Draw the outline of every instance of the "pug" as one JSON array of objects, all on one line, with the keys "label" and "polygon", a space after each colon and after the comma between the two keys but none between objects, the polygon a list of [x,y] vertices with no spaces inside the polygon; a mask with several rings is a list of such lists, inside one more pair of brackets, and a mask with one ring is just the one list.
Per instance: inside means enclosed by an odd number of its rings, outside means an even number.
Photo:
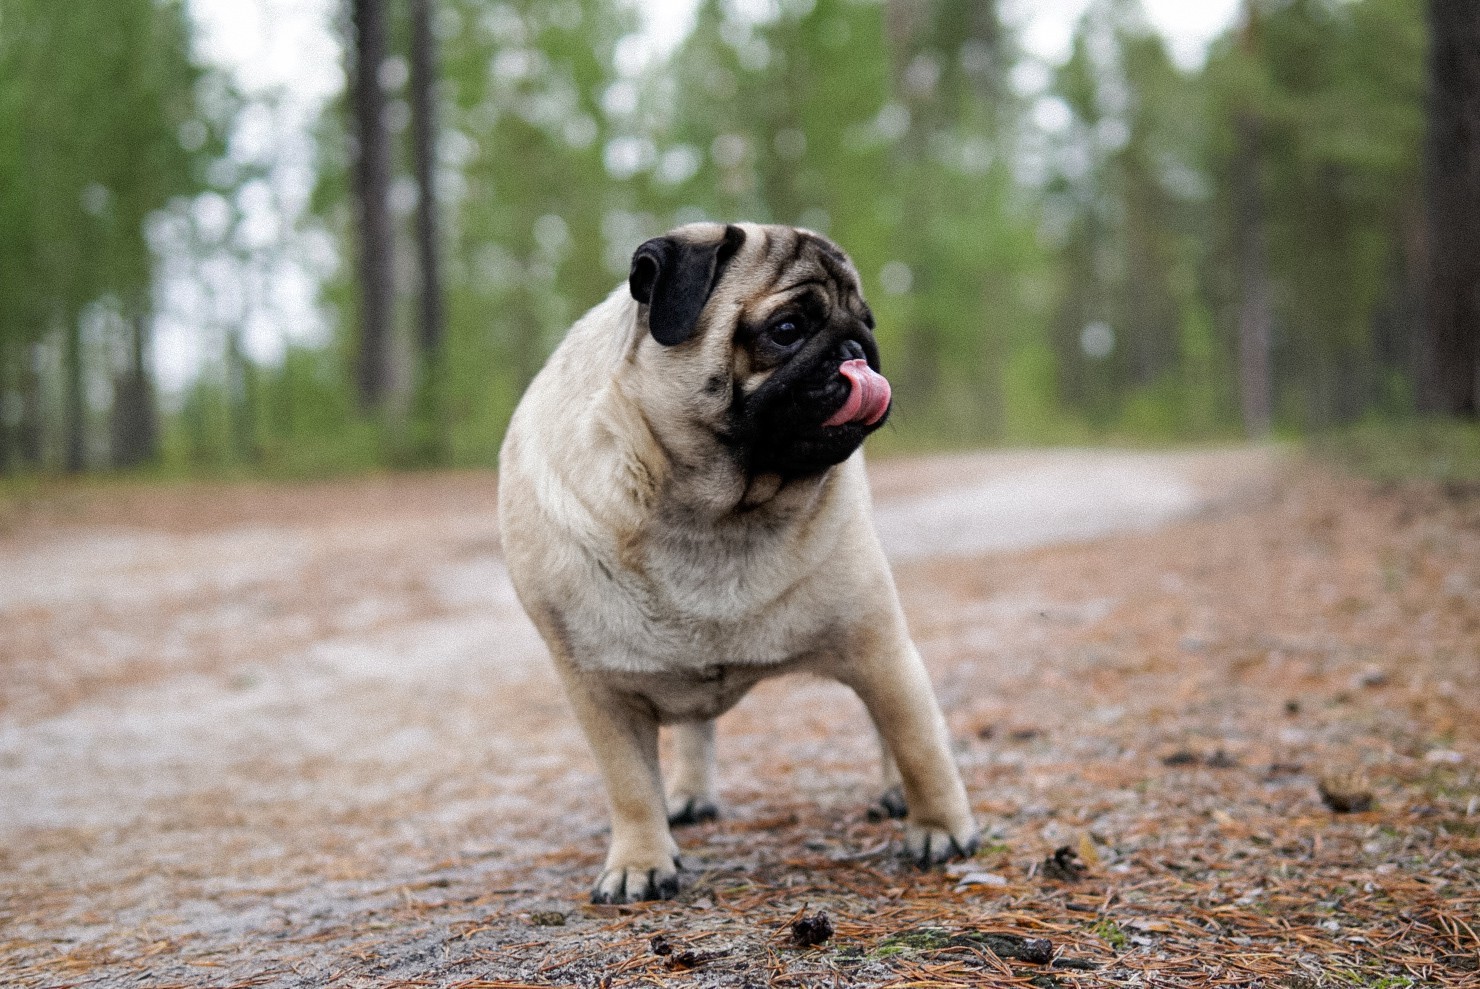
[{"label": "pug", "polygon": [[[686,225],[636,248],[627,282],[575,323],[521,399],[501,448],[499,506],[504,554],[517,595],[548,647],[605,783],[611,818],[610,849],[591,896],[596,904],[670,898],[679,890],[679,853],[670,826],[715,817],[715,721],[761,679],[802,671],[842,681],[860,696],[876,728],[883,754],[881,812],[904,817],[904,854],[924,866],[973,853],[980,840],[929,679],[911,639],[872,520],[861,445],[888,417],[892,402],[856,269],[841,248],[814,232],[782,226],[703,224]],[[665,788],[659,765],[659,726],[672,726],[676,758]]]}]

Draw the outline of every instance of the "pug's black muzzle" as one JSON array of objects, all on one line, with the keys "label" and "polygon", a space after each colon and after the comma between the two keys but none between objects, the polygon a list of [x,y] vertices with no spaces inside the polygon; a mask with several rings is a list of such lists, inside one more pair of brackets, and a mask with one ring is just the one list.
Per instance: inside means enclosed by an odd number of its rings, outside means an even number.
[{"label": "pug's black muzzle", "polygon": [[838,370],[845,361],[863,358],[874,371],[879,371],[878,347],[864,324],[854,321],[829,326],[813,337],[750,396],[741,396],[733,413],[737,448],[750,474],[777,473],[786,478],[813,476],[847,459],[873,430],[887,419],[888,411],[872,424],[854,422],[833,426],[822,425],[848,401],[851,384]]}]

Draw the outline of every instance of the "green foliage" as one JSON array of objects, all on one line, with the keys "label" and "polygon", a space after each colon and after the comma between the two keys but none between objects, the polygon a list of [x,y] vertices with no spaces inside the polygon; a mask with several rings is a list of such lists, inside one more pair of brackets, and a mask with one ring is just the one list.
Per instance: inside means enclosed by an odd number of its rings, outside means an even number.
[{"label": "green foliage", "polygon": [[[1077,29],[1070,59],[1057,75],[1054,91],[1073,116],[1056,141],[1059,164],[1046,189],[1063,228],[1058,262],[1063,280],[1050,331],[1059,365],[1058,396],[1064,404],[1079,409],[1097,429],[1168,438],[1170,432],[1195,435],[1194,425],[1208,427],[1218,416],[1208,384],[1210,356],[1205,337],[1205,307],[1198,297],[1196,267],[1206,232],[1204,179],[1200,158],[1208,124],[1200,80],[1183,75],[1172,63],[1161,39],[1148,32],[1134,3],[1106,0],[1092,4]],[[1202,406],[1189,420],[1183,386],[1168,379],[1190,373],[1199,381]],[[1097,326],[1104,342],[1099,350],[1087,345],[1091,326]]]},{"label": "green foliage", "polygon": [[[35,362],[32,347],[51,337],[66,340],[63,374],[69,394],[69,431],[75,435],[86,428],[86,411],[81,404],[86,350],[80,325],[89,306],[114,315],[107,333],[146,317],[152,305],[154,258],[146,236],[146,221],[173,198],[193,191],[203,179],[204,158],[215,150],[207,133],[188,150],[180,140],[181,127],[195,119],[194,88],[201,74],[189,57],[186,12],[179,0],[119,0],[109,4],[0,0],[0,419],[11,417],[6,388],[24,393],[42,384],[26,382]],[[93,368],[106,377],[112,368]],[[0,429],[0,447],[9,431]],[[39,432],[45,423],[28,424]]]},{"label": "green foliage", "polygon": [[[1417,253],[1422,227],[1420,152],[1424,122],[1424,33],[1422,0],[1371,0],[1339,5],[1319,0],[1279,4],[1255,3],[1261,19],[1236,47],[1230,39],[1213,58],[1206,73],[1216,123],[1212,162],[1223,202],[1235,159],[1227,143],[1238,114],[1255,114],[1262,130],[1261,185],[1270,240],[1270,264],[1276,284],[1275,382],[1287,427],[1316,428],[1353,419],[1391,396],[1386,384],[1392,372],[1411,374],[1412,304],[1422,273]],[[1226,328],[1232,325],[1233,292],[1224,286],[1220,318]],[[1210,262],[1228,267],[1231,250],[1226,243],[1213,243]]]},{"label": "green foliage", "polygon": [[1395,975],[1374,975],[1355,970],[1333,970],[1331,974],[1347,984],[1364,989],[1408,989],[1418,984],[1410,977]]},{"label": "green foliage", "polygon": [[869,957],[876,959],[883,959],[895,956],[944,949],[952,944],[953,933],[943,928],[924,927],[904,931],[886,937],[869,953]]},{"label": "green foliage", "polygon": [[1083,444],[1092,440],[1092,431],[1085,421],[1056,400],[1058,373],[1055,354],[1047,343],[1024,344],[1014,348],[1003,371],[1005,437],[1008,442],[1019,444]]},{"label": "green foliage", "polygon": [[1480,485],[1480,423],[1420,418],[1394,419],[1371,417],[1353,426],[1314,435],[1309,444],[1313,455],[1340,463],[1358,474],[1380,482],[1424,481],[1458,485]]},{"label": "green foliage", "polygon": [[1118,951],[1123,950],[1129,943],[1129,939],[1123,931],[1113,920],[1107,918],[1097,922],[1092,931],[1103,940],[1112,948]]},{"label": "green foliage", "polygon": [[[1412,330],[1421,275],[1424,20],[1421,0],[1247,0],[1248,23],[1231,28],[1200,71],[1180,70],[1134,0],[1092,0],[1044,93],[1022,83],[1025,60],[995,1],[778,0],[768,6],[701,0],[693,31],[664,59],[636,58],[637,12],[608,0],[439,0],[447,331],[438,368],[415,369],[411,278],[398,288],[399,389],[382,417],[367,420],[351,400],[357,312],[353,262],[321,287],[335,336],[327,347],[290,347],[280,363],[258,368],[241,352],[246,317],[199,328],[231,343],[174,402],[162,439],[168,469],[313,475],[379,466],[490,465],[518,396],[572,320],[623,282],[632,248],[667,227],[701,218],[796,222],[832,236],[853,255],[879,322],[880,351],[898,400],[890,427],[870,444],[876,452],[989,443],[1191,442],[1237,434],[1236,126],[1255,122],[1275,317],[1276,424],[1284,433],[1406,412],[1412,405]],[[181,0],[0,1],[0,470],[39,418],[53,450],[63,385],[81,386],[81,354],[121,351],[133,315],[147,315],[162,278],[144,231],[163,212],[185,215],[223,149],[233,109],[207,113]],[[355,255],[349,142],[338,105],[317,127],[318,174],[309,209],[350,263]],[[234,160],[211,174],[238,222],[237,192],[272,165]],[[87,311],[113,313],[102,340],[81,341]],[[397,215],[397,255],[412,260],[410,215]],[[390,3],[392,43],[404,46],[406,6]],[[397,170],[409,175],[409,146],[398,137]]]}]

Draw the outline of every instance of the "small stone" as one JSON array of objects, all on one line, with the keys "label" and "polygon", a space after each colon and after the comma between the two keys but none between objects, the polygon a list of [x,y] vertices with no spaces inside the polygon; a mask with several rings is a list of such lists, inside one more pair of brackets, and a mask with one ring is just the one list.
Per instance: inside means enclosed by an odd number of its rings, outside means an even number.
[{"label": "small stone", "polygon": [[1048,964],[1053,958],[1053,944],[1049,939],[1026,937],[1014,934],[964,931],[949,938],[947,944],[951,946],[967,946],[987,949],[1000,958],[1023,961],[1035,964]]},{"label": "small stone", "polygon": [[1284,976],[1277,984],[1285,989],[1320,989],[1321,982],[1314,977],[1303,973],[1295,973]]},{"label": "small stone", "polygon": [[990,872],[978,871],[969,871],[958,878],[957,889],[973,886],[981,886],[1002,887],[1008,885],[1008,880],[1002,875]]},{"label": "small stone", "polygon": [[1457,970],[1472,972],[1480,970],[1480,962],[1474,954],[1451,954],[1442,956],[1440,960],[1446,965]]},{"label": "small stone", "polygon": [[820,945],[828,941],[834,935],[834,928],[826,912],[820,911],[812,915],[806,915],[794,921],[791,926],[791,939],[797,946],[806,947]]},{"label": "small stone", "polygon": [[1374,796],[1371,785],[1365,774],[1358,770],[1328,775],[1319,780],[1318,789],[1323,802],[1332,810],[1338,813],[1358,813],[1370,810],[1374,802]]},{"label": "small stone", "polygon": [[1075,850],[1066,845],[1059,848],[1042,862],[1039,871],[1047,878],[1067,882],[1079,881],[1086,871],[1086,867]]}]

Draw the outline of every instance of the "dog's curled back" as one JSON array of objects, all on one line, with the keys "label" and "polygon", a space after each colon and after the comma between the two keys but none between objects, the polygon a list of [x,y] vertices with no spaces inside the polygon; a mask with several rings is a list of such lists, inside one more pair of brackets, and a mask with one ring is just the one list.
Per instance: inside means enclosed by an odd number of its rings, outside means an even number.
[{"label": "dog's curled back", "polygon": [[[501,453],[499,506],[505,556],[517,593],[549,648],[605,780],[612,818],[612,844],[592,900],[618,902],[672,896],[678,889],[678,851],[669,826],[714,816],[714,721],[761,678],[806,670],[845,682],[862,698],[880,735],[884,762],[882,809],[905,815],[905,851],[923,865],[972,852],[977,833],[926,673],[911,642],[873,526],[860,449],[864,438],[887,418],[891,400],[856,271],[839,247],[812,232],[779,226],[694,224],[639,246],[627,282],[575,324],[527,391],[513,417]],[[664,792],[656,745],[660,723],[675,726],[678,758]]]}]

